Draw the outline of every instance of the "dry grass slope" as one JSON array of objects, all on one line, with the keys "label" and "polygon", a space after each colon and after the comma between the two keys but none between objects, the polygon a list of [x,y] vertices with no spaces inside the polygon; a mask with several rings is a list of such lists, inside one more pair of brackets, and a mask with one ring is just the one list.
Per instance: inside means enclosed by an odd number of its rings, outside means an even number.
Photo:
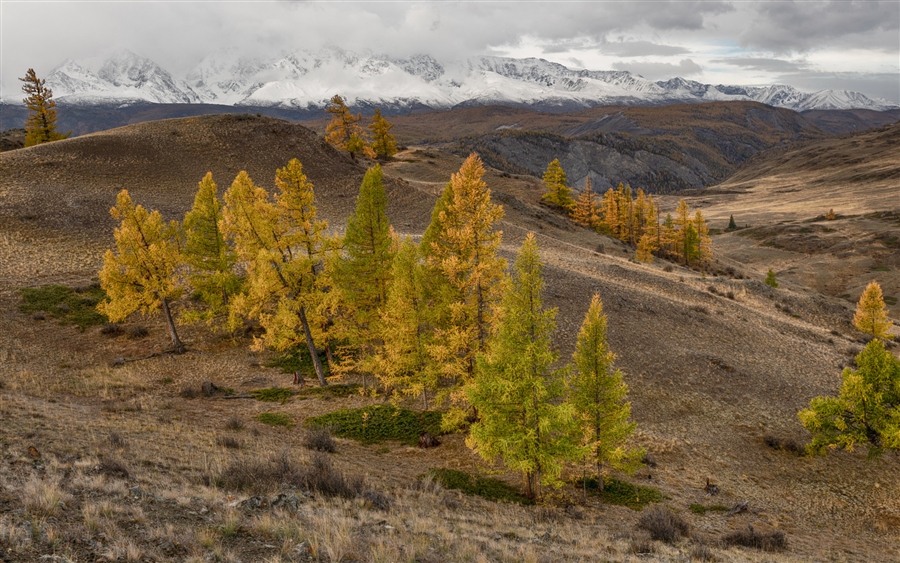
[{"label": "dry grass slope", "polygon": [[[18,311],[17,288],[51,282],[85,284],[94,276],[113,226],[106,213],[119,189],[128,186],[137,200],[178,219],[191,203],[197,181],[210,169],[223,186],[243,167],[264,187],[288,158],[299,157],[317,188],[317,204],[337,230],[351,210],[363,167],[322,145],[321,139],[301,127],[268,119],[218,116],[142,124],[0,156],[0,409],[0,559],[31,562],[50,554],[82,560],[368,561],[626,561],[650,549],[645,562],[714,557],[719,561],[896,561],[900,536],[900,458],[892,455],[870,462],[860,452],[810,459],[766,445],[807,438],[795,415],[813,396],[836,392],[839,371],[860,347],[846,303],[790,283],[776,290],[747,277],[702,275],[676,266],[636,264],[621,244],[573,225],[539,205],[540,183],[490,170],[486,180],[505,210],[503,251],[509,258],[528,230],[536,231],[546,266],[546,305],[559,307],[557,345],[567,358],[593,291],[601,293],[609,320],[611,345],[626,376],[640,443],[657,462],[635,476],[665,493],[665,504],[687,523],[691,534],[670,545],[654,542],[636,528],[640,514],[623,507],[580,503],[580,490],[572,485],[551,496],[547,506],[494,505],[419,481],[431,466],[488,472],[457,436],[442,437],[442,446],[426,450],[396,444],[367,446],[338,438],[335,455],[306,452],[303,419],[323,413],[373,403],[365,396],[296,398],[284,404],[187,396],[205,380],[240,391],[288,385],[290,377],[264,366],[267,355],[249,353],[246,339],[221,339],[193,326],[183,336],[194,352],[109,368],[110,358],[141,356],[153,351],[165,329],[158,319],[134,319],[124,332],[136,325],[147,327],[151,337],[134,340],[34,319]],[[278,458],[284,450],[297,467],[313,464],[315,455],[329,455],[338,471],[357,476],[391,502],[386,512],[377,497],[334,498],[298,487],[270,491],[298,495],[298,510],[245,508],[249,494],[208,485],[234,460]],[[409,150],[387,167],[391,218],[399,232],[421,235],[436,197],[462,159],[436,150]],[[787,552],[763,553],[719,543],[725,536],[748,530],[748,525],[761,534],[785,533]],[[692,513],[690,504],[734,504],[749,500],[749,510],[731,517],[720,512]],[[255,418],[262,412],[281,412],[298,424],[292,429],[264,425]],[[707,477],[722,491],[714,500],[704,497]],[[516,485],[517,475],[497,474]]]}]

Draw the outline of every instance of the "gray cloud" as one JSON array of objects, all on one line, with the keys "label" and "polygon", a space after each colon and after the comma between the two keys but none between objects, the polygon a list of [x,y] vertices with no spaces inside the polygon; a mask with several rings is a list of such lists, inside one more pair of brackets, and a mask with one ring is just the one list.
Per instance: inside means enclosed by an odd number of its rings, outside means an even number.
[{"label": "gray cloud", "polygon": [[690,59],[683,59],[677,64],[650,62],[641,62],[633,61],[613,63],[613,67],[617,70],[623,70],[638,74],[650,80],[658,80],[671,78],[677,76],[683,77],[702,73],[702,67]]},{"label": "gray cloud", "polygon": [[832,1],[806,2],[787,1],[777,2],[760,2],[754,7],[755,14],[740,36],[741,45],[760,48],[777,53],[801,52],[826,44],[860,47],[871,47],[895,50],[900,49],[900,3],[894,2],[836,0]]},{"label": "gray cloud", "polygon": [[598,49],[605,54],[624,57],[651,56],[666,56],[686,54],[690,52],[688,49],[678,46],[661,44],[640,40],[608,42],[602,44]]},{"label": "gray cloud", "polygon": [[733,57],[735,58],[715,59],[710,62],[714,63],[718,63],[736,66],[749,70],[772,72],[794,72],[808,69],[809,65],[804,61],[791,61],[779,59],[756,57]]}]

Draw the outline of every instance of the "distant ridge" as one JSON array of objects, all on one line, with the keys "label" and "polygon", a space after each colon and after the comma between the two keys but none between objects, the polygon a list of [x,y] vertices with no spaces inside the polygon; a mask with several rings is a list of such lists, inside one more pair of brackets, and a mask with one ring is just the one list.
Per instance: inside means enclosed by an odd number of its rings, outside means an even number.
[{"label": "distant ridge", "polygon": [[[657,105],[719,101],[753,101],[798,111],[829,109],[868,109],[881,111],[900,107],[892,102],[838,89],[807,93],[786,85],[755,87],[704,84],[679,78],[655,82],[625,71],[597,71],[574,69],[538,58],[477,57],[443,64],[426,54],[399,60],[380,55],[355,53],[334,48],[317,51],[283,52],[269,59],[244,58],[234,49],[215,52],[205,57],[183,77],[176,77],[151,60],[124,49],[115,53],[94,73],[79,62],[67,59],[46,76],[58,102],[81,105],[150,103],[277,107],[307,110],[321,109],[335,93],[340,93],[352,105],[361,108],[376,106],[395,111],[427,108],[434,109],[499,104],[527,107],[547,111],[565,111],[605,105]],[[5,99],[4,103],[20,103],[19,99]]]}]

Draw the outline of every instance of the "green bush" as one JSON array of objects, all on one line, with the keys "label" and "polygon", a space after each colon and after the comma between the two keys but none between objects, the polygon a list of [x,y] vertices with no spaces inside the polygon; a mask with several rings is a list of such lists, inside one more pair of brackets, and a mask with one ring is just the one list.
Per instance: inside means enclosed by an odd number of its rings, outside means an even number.
[{"label": "green bush", "polygon": [[[600,493],[600,497],[603,502],[611,504],[626,506],[634,510],[641,510],[650,503],[662,502],[663,494],[657,489],[640,485],[636,485],[610,477],[603,477],[604,488]],[[594,494],[598,493],[598,482],[596,478],[588,478],[586,485],[587,491]],[[583,486],[582,482],[578,481],[578,486]]]},{"label": "green bush", "polygon": [[262,423],[273,426],[281,426],[289,428],[293,427],[293,423],[288,415],[283,413],[274,413],[264,412],[257,415],[257,420]]},{"label": "green bush", "polygon": [[256,400],[267,402],[278,402],[283,404],[290,400],[293,393],[289,388],[265,388],[250,391],[249,394],[253,396]]},{"label": "green bush", "polygon": [[481,497],[493,501],[514,502],[522,504],[534,504],[515,488],[497,479],[471,475],[459,470],[444,468],[431,468],[428,474],[445,488],[459,490],[468,495]]},{"label": "green bush", "polygon": [[60,320],[61,324],[74,324],[83,330],[89,326],[104,325],[108,322],[108,318],[97,311],[96,307],[101,301],[106,299],[106,294],[98,284],[94,284],[85,287],[73,288],[57,285],[47,285],[36,288],[28,288],[22,289],[22,302],[19,309],[25,313],[46,313],[52,317]]},{"label": "green bush", "polygon": [[308,419],[307,424],[311,427],[330,428],[335,436],[355,439],[365,444],[374,444],[389,440],[396,440],[409,445],[416,445],[421,433],[426,432],[436,435],[440,434],[441,413],[434,411],[417,412],[388,405],[377,405],[351,409],[343,409]]}]

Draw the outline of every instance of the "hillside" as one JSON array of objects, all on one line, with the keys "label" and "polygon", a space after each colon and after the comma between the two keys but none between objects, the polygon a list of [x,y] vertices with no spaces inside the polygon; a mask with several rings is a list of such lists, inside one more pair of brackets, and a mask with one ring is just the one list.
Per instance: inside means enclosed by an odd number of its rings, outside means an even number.
[{"label": "hillside", "polygon": [[[262,460],[284,452],[304,468],[313,454],[303,451],[306,429],[273,428],[255,421],[259,412],[274,411],[289,415],[298,425],[307,417],[340,408],[381,402],[365,396],[301,396],[283,405],[190,396],[204,380],[241,391],[290,383],[291,376],[265,366],[272,354],[249,352],[249,337],[221,338],[198,326],[184,329],[191,352],[181,357],[160,356],[110,369],[111,358],[143,356],[158,350],[165,331],[158,318],[134,318],[124,328],[145,327],[150,337],[104,336],[98,326],[83,331],[19,312],[19,289],[53,282],[84,286],[95,276],[115,225],[107,215],[118,190],[127,186],[137,203],[161,209],[167,218],[180,218],[191,202],[197,182],[208,169],[223,189],[240,169],[247,169],[258,184],[270,188],[275,168],[298,156],[315,187],[319,212],[339,231],[349,215],[364,167],[331,149],[304,127],[267,118],[212,116],[140,124],[0,155],[0,371],[0,544],[16,549],[17,561],[40,561],[41,555],[69,553],[79,560],[112,559],[136,552],[151,560],[224,559],[253,561],[276,557],[283,561],[338,560],[345,555],[365,560],[595,561],[600,552],[614,561],[632,558],[642,539],[634,527],[641,514],[625,507],[581,501],[581,489],[571,485],[552,495],[546,506],[499,505],[421,482],[430,466],[492,472],[465,447],[463,435],[444,436],[441,447],[425,450],[394,443],[367,446],[342,438],[330,459],[340,471],[363,476],[391,501],[387,512],[372,501],[332,499],[301,491],[297,513],[243,509],[247,494],[205,485],[234,460]],[[708,276],[667,263],[637,264],[623,245],[575,225],[539,204],[541,185],[535,178],[490,170],[485,180],[505,210],[503,254],[509,259],[529,229],[537,232],[546,275],[545,305],[559,307],[555,343],[567,359],[592,293],[600,292],[609,318],[610,345],[627,377],[638,439],[655,463],[629,479],[659,488],[667,505],[691,523],[692,539],[671,547],[654,541],[647,562],[685,559],[696,545],[708,545],[718,561],[893,561],[899,557],[898,456],[869,461],[860,451],[807,459],[766,445],[772,439],[801,442],[808,438],[795,415],[813,396],[835,393],[839,371],[861,347],[848,303],[787,280],[777,291],[761,283],[754,270],[725,257]],[[431,148],[406,150],[387,166],[389,217],[398,233],[419,236],[427,225],[435,199],[462,158]],[[786,553],[763,553],[719,544],[721,537],[750,525],[761,531],[783,530],[789,545]],[[27,498],[43,482],[68,495],[62,507],[23,536]],[[689,504],[732,506],[747,499],[751,510],[734,516],[691,513]],[[708,477],[722,492],[710,500],[702,491]],[[500,471],[498,477],[518,486],[518,476]],[[40,462],[27,452],[31,444],[40,451]]]},{"label": "hillside", "polygon": [[[900,163],[897,156],[900,145],[900,123],[872,131],[817,141],[789,150],[775,150],[760,155],[723,183],[688,197],[690,204],[702,207],[705,216],[721,228],[733,214],[738,225],[752,227],[723,235],[717,239],[716,246],[723,255],[735,259],[762,276],[771,267],[782,278],[855,303],[867,282],[874,278],[879,281],[889,299],[892,314],[900,316],[897,300],[900,296]],[[829,220],[825,217],[831,209],[836,218]]]}]

